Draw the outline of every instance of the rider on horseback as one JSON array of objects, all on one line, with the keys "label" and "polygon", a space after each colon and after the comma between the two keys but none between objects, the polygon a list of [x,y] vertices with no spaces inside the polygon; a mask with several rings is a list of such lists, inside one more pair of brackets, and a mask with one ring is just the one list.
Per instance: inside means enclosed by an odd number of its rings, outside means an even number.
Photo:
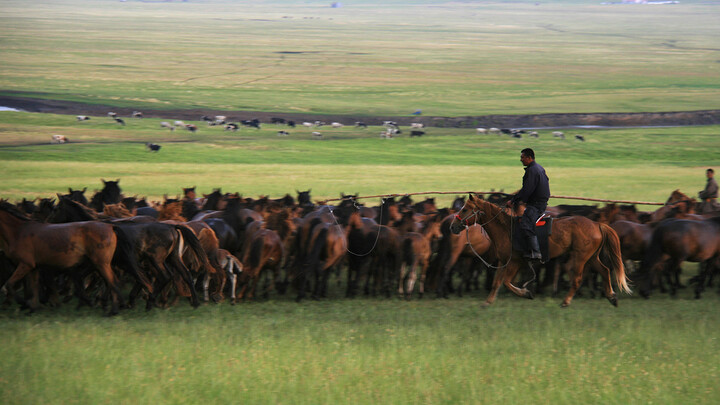
[{"label": "rider on horseback", "polygon": [[525,168],[525,173],[523,177],[523,184],[522,189],[506,204],[512,208],[517,201],[522,201],[527,205],[523,215],[520,220],[520,227],[524,234],[528,250],[525,254],[524,257],[530,260],[541,260],[542,256],[540,250],[539,243],[535,231],[535,224],[545,211],[550,194],[549,183],[549,179],[543,167],[536,163],[534,151],[529,148],[521,150],[521,161]]}]

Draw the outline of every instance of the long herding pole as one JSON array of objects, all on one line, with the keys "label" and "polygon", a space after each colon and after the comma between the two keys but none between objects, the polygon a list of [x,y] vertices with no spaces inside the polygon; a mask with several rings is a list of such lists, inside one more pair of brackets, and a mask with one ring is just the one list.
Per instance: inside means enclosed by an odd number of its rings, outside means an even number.
[{"label": "long herding pole", "polygon": [[[446,194],[497,194],[512,195],[510,194],[492,191],[491,192],[483,191],[431,191],[427,192],[404,193],[398,194],[388,194],[365,196],[360,196],[356,197],[352,196],[346,197],[347,198],[357,199],[378,198],[404,197],[405,196],[422,195],[437,194],[441,195]],[[626,204],[649,205],[665,205],[665,203],[638,201],[616,200],[583,197],[569,196],[550,196],[550,198],[563,199],[579,200],[599,202],[605,202]],[[325,203],[333,201],[341,201],[345,198],[336,198],[319,201]]]}]

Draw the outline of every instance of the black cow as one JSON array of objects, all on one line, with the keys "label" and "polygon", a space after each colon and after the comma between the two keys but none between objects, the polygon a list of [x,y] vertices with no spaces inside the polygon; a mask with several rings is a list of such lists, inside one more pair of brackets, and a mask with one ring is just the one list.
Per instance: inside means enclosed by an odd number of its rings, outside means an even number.
[{"label": "black cow", "polygon": [[289,120],[288,122],[287,120],[287,125],[292,128],[295,128],[296,124],[295,121],[291,120]]},{"label": "black cow", "polygon": [[260,122],[258,119],[255,119],[251,120],[243,120],[242,119],[241,124],[248,127],[255,127],[256,129],[260,129]]},{"label": "black cow", "polygon": [[425,134],[425,131],[413,130],[412,130],[410,134],[410,137],[419,137]]},{"label": "black cow", "polygon": [[355,125],[357,127],[363,128],[367,128],[367,124],[363,122],[356,122]]},{"label": "black cow", "polygon": [[585,139],[584,136],[580,135],[575,135],[575,139],[581,141],[583,141],[584,143]]},{"label": "black cow", "polygon": [[271,123],[274,124],[285,124],[286,122],[287,121],[283,118],[279,118],[273,117],[271,119]]},{"label": "black cow", "polygon": [[114,117],[114,119],[115,121],[123,126],[125,126],[125,124],[124,120],[120,118]]},{"label": "black cow", "polygon": [[157,152],[161,149],[161,145],[156,144],[152,143],[146,143],[146,147],[151,151],[153,152]]}]

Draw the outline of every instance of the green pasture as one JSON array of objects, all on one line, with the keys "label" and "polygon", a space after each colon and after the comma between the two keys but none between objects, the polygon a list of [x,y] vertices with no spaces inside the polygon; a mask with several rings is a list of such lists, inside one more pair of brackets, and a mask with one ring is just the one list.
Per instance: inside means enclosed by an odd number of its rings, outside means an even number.
[{"label": "green pasture", "polygon": [[376,115],[406,115],[421,108],[424,115],[445,116],[481,115],[502,113],[683,111],[720,108],[720,69],[717,39],[720,35],[718,3],[690,0],[671,5],[610,5],[597,1],[497,2],[362,1],[342,2],[341,8],[330,8],[330,2],[196,0],[164,2],[102,0],[2,1],[0,11],[0,94],[71,100],[141,109],[201,108],[235,110]]},{"label": "green pasture", "polygon": [[[277,131],[286,127],[264,124],[261,129],[243,128],[236,133],[197,122],[197,133],[181,130],[171,131],[160,128],[161,119],[126,119],[127,126],[120,126],[108,117],[92,117],[89,121],[77,122],[75,116],[4,112],[0,116],[0,167],[5,175],[0,180],[0,191],[3,197],[13,200],[47,197],[73,189],[88,188],[87,196],[103,186],[100,179],[121,179],[120,186],[126,194],[160,200],[164,195],[175,196],[185,187],[197,186],[200,193],[209,193],[216,188],[253,197],[268,195],[275,198],[309,189],[316,200],[337,198],[341,193],[367,195],[441,191],[476,191],[503,190],[511,192],[520,187],[523,170],[519,158],[520,149],[532,147],[550,175],[553,195],[655,202],[663,202],[675,188],[693,196],[704,187],[704,168],[718,164],[717,153],[720,142],[717,126],[632,129],[567,129],[563,140],[553,137],[550,130],[539,130],[539,138],[514,139],[504,135],[477,135],[474,129],[428,128],[424,137],[410,138],[406,132],[393,139],[380,139],[380,127],[362,128],[290,128],[291,136],[278,136]],[[49,143],[52,133],[69,137],[70,143],[60,145]],[[145,142],[159,143],[162,147],[159,153],[148,152]],[[454,195],[437,195],[438,202],[448,204]],[[311,131],[323,132],[323,140],[312,140]],[[575,135],[584,135],[584,142],[573,139]]]},{"label": "green pasture", "polygon": [[[74,310],[75,301],[28,316],[13,307],[0,309],[0,402],[10,404],[51,403],[248,403],[252,404],[487,403],[715,403],[720,364],[718,295],[713,288],[697,301],[687,288],[676,299],[657,292],[650,300],[623,295],[617,309],[601,298],[578,297],[569,309],[559,308],[560,298],[540,295],[532,302],[503,292],[492,308],[482,309],[484,290],[440,301],[431,294],[407,303],[396,298],[344,299],[344,288],[332,278],[329,299],[295,304],[292,294],[232,306],[227,303],[205,305],[194,310],[184,301],[167,310],[129,309],[108,320],[99,308]],[[565,129],[566,140],[554,139],[550,130],[541,130],[539,139],[512,139],[505,135],[476,135],[472,129],[428,128],[426,136],[412,139],[405,133],[394,139],[380,139],[380,127],[323,129],[324,140],[312,140],[311,129],[295,128],[287,138],[275,135],[279,128],[265,123],[260,130],[243,128],[235,134],[197,121],[198,133],[160,129],[160,119],[127,119],[123,128],[105,116],[78,123],[74,116],[12,112],[0,112],[0,197],[11,199],[44,197],[86,187],[89,193],[102,187],[101,179],[119,179],[124,193],[160,200],[164,194],[177,195],[183,187],[196,185],[202,194],[217,188],[250,196],[268,195],[275,197],[311,188],[314,199],[335,198],[342,192],[368,194],[519,188],[522,172],[518,151],[531,146],[550,175],[553,194],[663,202],[674,188],[693,195],[704,185],[704,168],[718,165],[719,130],[717,126],[602,130]],[[67,135],[70,144],[50,145],[51,134]],[[145,141],[163,145],[159,153],[146,151]],[[684,280],[697,273],[697,266],[687,265]],[[447,205],[454,196],[438,196],[439,206]],[[575,134],[585,136],[585,143],[572,139]]]}]

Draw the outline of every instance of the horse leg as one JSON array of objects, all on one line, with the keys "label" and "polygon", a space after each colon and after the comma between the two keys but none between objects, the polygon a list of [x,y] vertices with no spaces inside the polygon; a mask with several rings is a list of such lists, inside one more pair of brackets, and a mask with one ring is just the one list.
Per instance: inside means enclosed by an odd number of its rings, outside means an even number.
[{"label": "horse leg", "polygon": [[569,291],[561,305],[563,307],[569,306],[575,294],[582,284],[583,276],[583,272],[585,265],[590,258],[592,254],[585,255],[585,257],[575,254],[568,262],[566,269],[571,269],[574,271],[567,271],[571,279],[571,285]]},{"label": "horse leg", "polygon": [[196,308],[200,305],[200,303],[195,290],[192,278],[188,269],[177,254],[171,254],[168,258],[172,265],[174,269],[178,270],[180,276],[184,281],[187,285],[190,290],[191,298],[191,305]]},{"label": "horse leg", "polygon": [[20,262],[11,276],[0,289],[0,302],[6,298],[10,299],[14,298],[15,293],[14,290],[14,284],[18,281],[24,278],[29,273],[34,270],[34,268],[22,262]]},{"label": "horse leg", "polygon": [[122,299],[120,291],[118,285],[118,281],[108,261],[107,263],[100,265],[98,269],[101,275],[105,280],[107,286],[109,290],[111,297],[111,309],[108,315],[111,316],[117,315],[119,312],[119,306],[124,306],[124,300]]},{"label": "horse leg", "polygon": [[424,259],[421,265],[420,275],[418,284],[419,290],[418,298],[423,298],[425,290],[425,284],[427,272],[429,265],[429,259]]},{"label": "horse leg", "polygon": [[408,279],[406,284],[405,293],[405,298],[409,300],[412,296],[417,278],[418,268],[422,269],[420,262],[420,259],[416,258],[412,264],[412,266],[410,270]]},{"label": "horse leg", "polygon": [[[523,288],[519,288],[511,284],[520,268],[519,264],[518,266],[508,267],[508,271],[505,278],[504,285],[513,293],[519,296],[524,298],[533,299],[534,297],[531,291],[524,287]],[[531,264],[528,262],[523,262],[525,263],[534,271]]]},{"label": "horse leg", "polygon": [[407,289],[405,285],[406,283],[406,277],[408,272],[407,265],[404,261],[401,265],[400,272],[398,287],[398,295],[405,296],[406,298],[407,294]]}]

